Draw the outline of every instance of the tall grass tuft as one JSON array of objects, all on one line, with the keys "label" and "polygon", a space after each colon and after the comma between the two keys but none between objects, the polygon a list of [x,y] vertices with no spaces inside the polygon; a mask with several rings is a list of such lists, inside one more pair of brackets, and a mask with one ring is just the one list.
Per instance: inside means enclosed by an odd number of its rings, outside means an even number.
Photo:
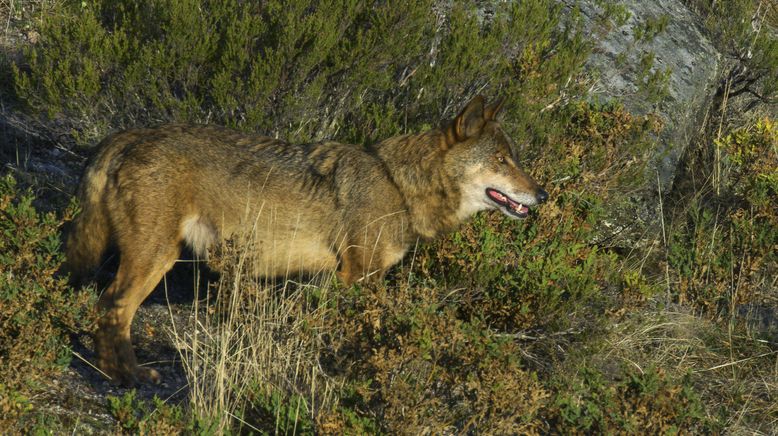
[{"label": "tall grass tuft", "polygon": [[221,274],[219,280],[208,287],[208,294],[197,299],[193,307],[194,327],[190,332],[173,335],[180,352],[191,390],[190,401],[193,415],[218,423],[218,430],[234,429],[289,434],[310,432],[323,413],[334,408],[340,383],[325,372],[320,363],[325,344],[325,321],[332,309],[330,303],[334,280],[331,273],[317,275],[309,284],[301,284],[291,280],[258,278],[255,273],[254,253],[246,248],[249,244],[224,244],[217,257]]}]

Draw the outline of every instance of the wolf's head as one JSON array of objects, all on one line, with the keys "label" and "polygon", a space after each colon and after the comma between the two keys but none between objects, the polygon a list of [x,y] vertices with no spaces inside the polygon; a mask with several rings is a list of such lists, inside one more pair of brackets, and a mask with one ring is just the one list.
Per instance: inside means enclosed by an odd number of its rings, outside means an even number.
[{"label": "wolf's head", "polygon": [[517,166],[511,151],[511,140],[503,131],[496,119],[503,102],[499,100],[487,106],[482,96],[477,96],[471,100],[445,129],[447,153],[445,154],[446,166],[451,172],[450,176],[459,183],[461,199],[457,214],[462,220],[476,212],[488,209],[498,209],[511,218],[526,218],[530,207],[546,201],[549,195],[530,176]]}]

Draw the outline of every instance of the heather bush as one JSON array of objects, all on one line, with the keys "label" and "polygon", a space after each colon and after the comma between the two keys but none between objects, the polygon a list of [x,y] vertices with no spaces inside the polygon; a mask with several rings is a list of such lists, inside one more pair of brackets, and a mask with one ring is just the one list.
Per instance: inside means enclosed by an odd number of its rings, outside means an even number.
[{"label": "heather bush", "polygon": [[82,144],[91,144],[111,129],[163,121],[209,122],[278,135],[297,142],[326,137],[355,142],[369,142],[449,116],[469,97],[484,89],[507,96],[511,104],[508,117],[521,127],[539,123],[539,111],[563,95],[575,92],[587,47],[574,21],[560,23],[560,6],[549,0],[479,6],[478,2],[456,2],[448,6],[429,0],[406,2],[369,2],[276,0],[261,2],[183,0],[113,2],[108,0],[65,4],[58,13],[44,16],[40,42],[26,49],[25,64],[15,66],[15,93],[30,108],[61,122]]},{"label": "heather bush", "polygon": [[644,372],[626,368],[618,375],[610,378],[597,370],[583,368],[572,384],[565,379],[566,386],[560,386],[558,397],[553,400],[551,427],[555,433],[566,434],[631,434],[635,433],[652,434],[668,434],[710,432],[712,427],[705,419],[702,404],[687,376],[674,381],[658,368],[647,368]]},{"label": "heather bush", "polygon": [[72,207],[61,217],[51,213],[40,213],[33,207],[33,195],[18,188],[14,179],[8,175],[0,178],[0,425],[4,427],[12,425],[18,417],[34,409],[27,398],[64,368],[70,360],[69,335],[87,328],[91,319],[92,292],[76,291],[67,286],[67,279],[56,274],[63,259],[60,249],[59,227],[73,211]]},{"label": "heather bush", "polygon": [[720,171],[723,182],[716,193],[714,186],[706,185],[682,212],[674,224],[670,242],[668,261],[677,284],[675,297],[678,301],[690,303],[709,315],[733,315],[741,305],[760,302],[769,298],[773,284],[770,279],[778,270],[775,248],[778,243],[778,220],[775,213],[775,205],[778,200],[778,127],[771,119],[761,119],[750,125],[735,130],[714,143],[722,155],[722,167],[708,169],[712,171]]},{"label": "heather bush", "polygon": [[217,433],[215,422],[203,420],[196,416],[192,416],[188,409],[179,404],[170,404],[155,396],[151,401],[144,400],[138,397],[137,391],[133,389],[125,392],[122,396],[107,396],[108,410],[117,422],[114,431],[118,434],[161,435],[174,435],[195,434],[208,435]]}]

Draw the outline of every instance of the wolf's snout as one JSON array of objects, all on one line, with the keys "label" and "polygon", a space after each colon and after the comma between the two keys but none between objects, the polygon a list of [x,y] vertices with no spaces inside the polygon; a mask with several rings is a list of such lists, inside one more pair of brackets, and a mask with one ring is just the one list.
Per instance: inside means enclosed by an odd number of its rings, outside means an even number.
[{"label": "wolf's snout", "polygon": [[537,191],[536,198],[538,203],[544,203],[548,198],[548,194],[544,189],[540,188],[539,187],[538,193]]}]

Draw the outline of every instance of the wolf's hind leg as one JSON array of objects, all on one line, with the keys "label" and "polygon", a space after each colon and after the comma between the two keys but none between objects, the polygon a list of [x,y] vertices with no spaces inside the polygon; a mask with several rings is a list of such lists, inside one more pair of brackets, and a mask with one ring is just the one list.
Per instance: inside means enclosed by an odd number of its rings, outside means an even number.
[{"label": "wolf's hind leg", "polygon": [[117,382],[131,386],[140,381],[157,383],[161,381],[159,373],[152,369],[138,367],[136,357],[132,346],[130,330],[131,324],[138,307],[153,290],[163,276],[174,264],[180,252],[176,245],[155,253],[124,252],[120,253],[120,263],[115,279],[109,287],[101,296],[98,302],[98,308],[102,313],[95,336],[95,346],[98,357],[98,366]]}]

